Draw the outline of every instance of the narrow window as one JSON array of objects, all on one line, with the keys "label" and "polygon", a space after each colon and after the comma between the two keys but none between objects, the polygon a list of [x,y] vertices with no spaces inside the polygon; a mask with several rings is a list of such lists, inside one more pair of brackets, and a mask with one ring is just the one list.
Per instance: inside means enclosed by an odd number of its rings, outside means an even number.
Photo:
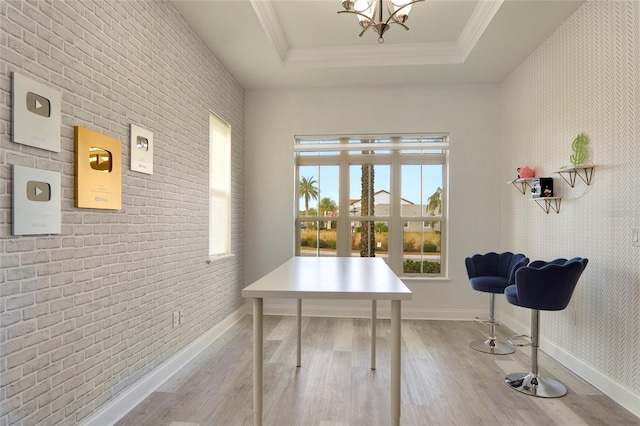
[{"label": "narrow window", "polygon": [[231,202],[230,189],[230,151],[231,129],[229,125],[211,112],[210,117],[209,189],[209,256],[221,256],[230,254],[230,206]]}]

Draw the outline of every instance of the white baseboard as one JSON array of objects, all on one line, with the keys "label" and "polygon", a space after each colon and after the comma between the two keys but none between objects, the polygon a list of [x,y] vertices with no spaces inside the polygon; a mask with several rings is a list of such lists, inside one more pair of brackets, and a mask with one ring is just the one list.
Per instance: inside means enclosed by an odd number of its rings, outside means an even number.
[{"label": "white baseboard", "polygon": [[[621,384],[616,382],[591,366],[587,364],[555,343],[541,336],[540,343],[540,349],[593,386],[629,411],[636,416],[640,418],[640,396]],[[510,316],[502,314],[501,321],[504,325],[510,328],[517,334],[530,334],[530,326],[521,322]]]},{"label": "white baseboard", "polygon": [[215,326],[206,332],[173,356],[164,362],[116,398],[106,404],[90,417],[82,422],[82,426],[98,426],[113,425],[123,417],[186,365],[242,318],[246,313],[246,309],[242,306]]}]

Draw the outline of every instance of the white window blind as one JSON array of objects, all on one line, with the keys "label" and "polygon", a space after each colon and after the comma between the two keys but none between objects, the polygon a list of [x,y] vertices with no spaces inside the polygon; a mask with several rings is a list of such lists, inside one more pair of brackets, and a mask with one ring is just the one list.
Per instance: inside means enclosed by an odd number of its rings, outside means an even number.
[{"label": "white window blind", "polygon": [[231,129],[229,125],[211,112],[210,121],[209,186],[209,256],[222,256],[230,253],[230,206],[231,202],[230,189],[230,151]]}]

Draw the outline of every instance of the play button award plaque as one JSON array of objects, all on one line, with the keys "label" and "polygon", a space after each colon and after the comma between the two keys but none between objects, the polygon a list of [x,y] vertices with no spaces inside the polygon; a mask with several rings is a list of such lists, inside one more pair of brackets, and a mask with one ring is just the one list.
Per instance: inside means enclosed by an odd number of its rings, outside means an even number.
[{"label": "play button award plaque", "polygon": [[52,88],[17,73],[13,71],[12,90],[13,97],[12,120],[12,141],[18,143],[55,152],[60,152],[61,110],[60,103],[60,92]]},{"label": "play button award plaque", "polygon": [[13,235],[61,234],[61,182],[60,173],[21,166],[13,164]]},{"label": "play button award plaque", "polygon": [[75,126],[75,206],[81,208],[87,208],[121,210],[122,205],[122,181],[121,144],[119,140],[82,127]]}]

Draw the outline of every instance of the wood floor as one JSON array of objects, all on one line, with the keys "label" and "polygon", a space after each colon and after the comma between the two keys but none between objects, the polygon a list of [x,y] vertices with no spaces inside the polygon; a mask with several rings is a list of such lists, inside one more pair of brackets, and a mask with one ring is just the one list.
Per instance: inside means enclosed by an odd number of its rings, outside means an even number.
[{"label": "wood floor", "polygon": [[[475,351],[468,346],[470,341],[484,338],[486,327],[475,322],[402,320],[402,425],[640,425],[639,419],[543,353],[539,357],[541,374],[556,378],[568,388],[568,394],[561,398],[547,399],[528,396],[509,389],[502,381],[506,373],[528,371],[530,348],[521,348],[511,355],[490,355]],[[264,320],[264,406],[263,425],[268,426],[363,426],[388,425],[390,421],[389,370],[389,320],[378,320],[377,370],[370,370],[369,320],[363,319],[321,318],[303,318],[302,367],[296,369],[296,317],[266,316]],[[221,426],[252,425],[252,319],[247,315],[193,361],[120,421],[117,426]],[[499,336],[514,334],[502,327]]]}]

